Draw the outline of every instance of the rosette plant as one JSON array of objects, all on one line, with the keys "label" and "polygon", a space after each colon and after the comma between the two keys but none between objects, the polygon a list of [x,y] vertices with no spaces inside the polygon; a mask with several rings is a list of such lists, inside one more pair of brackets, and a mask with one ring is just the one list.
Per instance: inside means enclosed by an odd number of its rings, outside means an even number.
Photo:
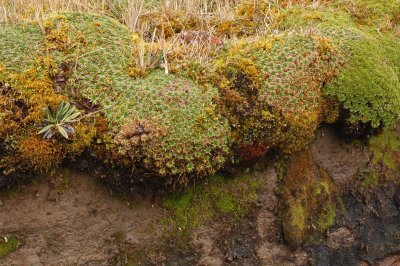
[{"label": "rosette plant", "polygon": [[62,101],[53,115],[52,111],[47,107],[45,110],[45,117],[44,124],[41,128],[38,134],[42,134],[44,138],[50,139],[58,131],[64,138],[68,139],[70,134],[71,135],[75,132],[71,124],[79,121],[79,117],[81,116],[81,112],[74,106],[69,103]]}]

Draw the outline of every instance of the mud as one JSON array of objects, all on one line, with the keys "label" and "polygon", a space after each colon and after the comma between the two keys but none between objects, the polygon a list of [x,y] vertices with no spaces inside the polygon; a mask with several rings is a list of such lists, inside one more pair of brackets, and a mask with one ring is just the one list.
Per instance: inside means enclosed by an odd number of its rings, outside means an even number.
[{"label": "mud", "polygon": [[400,189],[396,182],[385,182],[371,189],[365,189],[361,188],[358,181],[366,177],[370,168],[370,154],[365,146],[358,144],[353,144],[343,141],[334,130],[329,128],[324,128],[319,131],[315,141],[311,147],[315,160],[326,169],[331,175],[339,190],[340,195],[336,212],[335,224],[327,232],[325,244],[307,248],[312,255],[314,265],[329,266],[341,265],[346,266],[371,265],[400,265],[391,255],[400,253]]}]

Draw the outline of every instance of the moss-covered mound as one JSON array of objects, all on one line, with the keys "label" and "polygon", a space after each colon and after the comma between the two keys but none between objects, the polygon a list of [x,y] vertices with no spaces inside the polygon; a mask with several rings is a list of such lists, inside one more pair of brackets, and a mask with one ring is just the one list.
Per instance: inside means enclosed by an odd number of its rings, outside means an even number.
[{"label": "moss-covered mound", "polygon": [[[220,88],[222,96],[224,111],[229,119],[233,128],[233,139],[240,153],[245,151],[249,154],[240,154],[243,158],[252,157],[259,154],[258,144],[265,144],[269,147],[274,146],[280,147],[284,152],[292,152],[303,148],[311,139],[315,130],[321,121],[334,119],[334,106],[327,106],[327,100],[322,97],[322,87],[336,75],[342,63],[342,56],[337,48],[326,38],[318,34],[308,35],[299,33],[295,34],[286,34],[272,38],[264,38],[256,41],[244,40],[230,47],[215,61],[217,76],[216,83]],[[327,112],[330,107],[333,112]],[[245,148],[251,145],[253,149]]]},{"label": "moss-covered mound", "polygon": [[399,40],[393,37],[383,37],[376,34],[363,33],[359,33],[359,37],[354,40],[347,40],[350,47],[351,56],[349,62],[338,77],[331,83],[326,86],[324,93],[337,98],[342,105],[349,113],[348,123],[367,123],[375,128],[384,126],[393,127],[400,116],[400,83],[398,63],[400,60],[400,47]]},{"label": "moss-covered mound", "polygon": [[[232,9],[231,17],[221,21],[173,11],[162,14],[149,13],[141,18],[141,23],[149,25],[134,34],[119,22],[104,15],[72,12],[53,14],[31,23],[21,22],[14,25],[2,24],[0,28],[0,153],[0,168],[4,176],[26,171],[45,172],[52,170],[66,158],[74,159],[86,150],[108,164],[131,169],[142,169],[162,177],[169,182],[185,184],[192,178],[211,174],[222,168],[231,159],[250,160],[264,155],[272,148],[291,154],[302,149],[311,141],[318,126],[322,123],[333,123],[339,119],[354,128],[392,128],[400,116],[400,45],[399,36],[400,30],[398,1],[367,0],[350,3],[323,1],[318,5],[311,5],[311,1],[286,1],[278,3],[244,1]],[[81,115],[61,124],[49,125],[63,102],[68,102],[77,107]],[[215,35],[203,30],[206,22],[216,29]],[[240,37],[222,41],[221,37]],[[58,129],[60,133],[44,131]],[[44,140],[38,131],[48,138]]]},{"label": "moss-covered mound", "polygon": [[37,126],[44,121],[44,107],[55,108],[66,97],[54,91],[52,78],[54,74],[55,65],[51,58],[47,56],[43,34],[37,25],[22,23],[14,26],[2,25],[0,29],[0,44],[2,48],[0,52],[0,135],[0,165],[1,175],[12,176],[20,178],[28,176],[26,172],[46,172],[51,170],[59,164],[63,158],[68,157],[72,158],[81,153],[90,142],[94,132],[84,124],[75,125],[75,136],[67,142],[57,138],[46,140],[37,135]]},{"label": "moss-covered mound", "polygon": [[[282,13],[276,27],[284,33],[272,37],[247,38],[228,44],[215,61],[215,76],[210,79],[220,89],[222,106],[222,111],[229,120],[232,128],[234,148],[240,158],[249,159],[262,155],[272,147],[277,147],[286,152],[293,152],[305,147],[313,137],[316,128],[323,122],[334,123],[339,117],[350,129],[367,128],[393,127],[400,116],[400,85],[399,80],[400,42],[391,29],[387,29],[385,33],[377,33],[372,24],[361,25],[354,21],[352,14],[341,10],[342,6],[328,6],[320,9],[294,5]],[[261,6],[257,12],[265,12]]]},{"label": "moss-covered mound", "polygon": [[[18,60],[29,56],[29,72],[21,71],[20,83],[16,84],[12,83],[14,76],[12,59],[5,54],[1,60],[4,64],[2,80],[4,94],[2,98],[4,113],[8,105],[18,109],[19,103],[15,96],[22,94],[27,105],[35,104],[34,108],[25,110],[21,115],[29,117],[35,115],[35,119],[21,121],[12,112],[7,120],[13,122],[9,127],[15,127],[28,124],[30,129],[27,133],[2,127],[0,132],[6,131],[3,137],[15,140],[16,148],[8,147],[11,156],[18,151],[22,153],[19,157],[32,164],[27,169],[39,169],[48,170],[60,162],[66,151],[61,149],[60,144],[77,153],[82,151],[74,143],[77,139],[89,145],[96,131],[99,138],[96,149],[112,149],[114,163],[124,162],[125,166],[133,167],[140,166],[159,175],[169,177],[169,181],[173,183],[187,182],[189,176],[207,175],[213,173],[223,165],[228,151],[228,135],[229,129],[226,122],[216,111],[214,101],[218,99],[217,91],[210,87],[202,87],[187,79],[165,74],[159,71],[150,74],[147,78],[136,80],[129,76],[128,67],[132,60],[132,40],[130,31],[119,23],[107,17],[91,14],[68,13],[53,15],[42,23],[43,33],[37,25],[26,25],[26,31],[21,30],[20,25],[7,29],[19,41],[9,41],[10,33],[5,32],[0,40],[7,43],[6,50],[19,54]],[[105,115],[106,122],[93,121],[93,119],[84,119],[72,127],[88,127],[92,134],[83,140],[79,139],[79,129],[71,140],[66,140],[59,136],[46,141],[37,135],[36,127],[42,122],[45,106],[54,110],[62,99],[73,101],[83,108],[89,105],[88,112],[98,109]],[[4,166],[4,172],[9,172],[10,167]],[[15,64],[16,68],[21,66],[19,62]],[[36,55],[37,51],[41,52],[42,56]],[[27,44],[22,40],[29,39]],[[35,38],[29,38],[33,33]],[[31,48],[25,50],[24,46]]]},{"label": "moss-covered mound", "polygon": [[[336,99],[345,111],[344,116],[348,123],[354,125],[359,123],[368,125],[373,128],[384,127],[393,127],[400,116],[400,73],[399,69],[400,51],[400,45],[398,33],[399,21],[394,18],[399,11],[398,1],[389,1],[384,3],[380,1],[355,1],[354,5],[351,12],[344,12],[340,9],[326,8],[327,9],[299,10],[290,13],[280,25],[284,28],[300,27],[319,32],[328,38],[342,53],[344,65],[340,69],[340,73],[334,80],[323,87],[323,94]],[[354,13],[359,9],[369,13],[368,18],[372,21],[362,23],[356,18]],[[391,20],[392,24],[388,27],[380,29],[376,24],[371,22],[378,18],[384,20]],[[385,15],[373,16],[374,12],[384,12]],[[373,6],[378,7],[374,11]]]}]

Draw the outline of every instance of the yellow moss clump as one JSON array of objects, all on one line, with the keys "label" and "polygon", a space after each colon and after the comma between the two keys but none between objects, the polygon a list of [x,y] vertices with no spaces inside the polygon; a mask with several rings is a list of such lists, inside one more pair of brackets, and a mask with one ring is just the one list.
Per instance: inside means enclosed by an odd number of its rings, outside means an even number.
[{"label": "yellow moss clump", "polygon": [[18,100],[23,101],[28,109],[27,116],[24,117],[23,122],[24,124],[35,123],[40,123],[43,119],[43,111],[46,107],[55,108],[59,105],[63,98],[61,95],[55,93],[53,87],[53,83],[47,73],[43,74],[34,69],[29,70],[29,71],[21,73],[10,73],[7,79],[12,88],[18,91]]},{"label": "yellow moss clump", "polygon": [[69,141],[64,141],[63,144],[63,150],[65,151],[65,155],[72,159],[75,159],[75,157],[79,156],[82,152],[92,144],[92,142],[96,135],[97,131],[96,127],[92,125],[90,125],[83,123],[78,124],[74,125],[74,133]]},{"label": "yellow moss clump", "polygon": [[20,162],[25,166],[30,168],[37,172],[43,173],[51,170],[58,166],[61,161],[62,157],[62,151],[60,146],[56,141],[50,140],[45,140],[38,136],[31,136],[21,140],[17,144],[17,150],[20,157]]}]

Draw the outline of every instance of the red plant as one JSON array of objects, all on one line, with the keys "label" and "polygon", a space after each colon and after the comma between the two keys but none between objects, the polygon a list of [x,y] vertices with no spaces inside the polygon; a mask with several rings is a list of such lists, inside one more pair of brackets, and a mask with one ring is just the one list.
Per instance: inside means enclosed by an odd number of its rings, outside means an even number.
[{"label": "red plant", "polygon": [[241,146],[238,150],[238,155],[241,160],[246,161],[252,160],[260,157],[266,154],[270,147],[271,146],[267,143],[257,143],[253,144],[246,144]]}]

